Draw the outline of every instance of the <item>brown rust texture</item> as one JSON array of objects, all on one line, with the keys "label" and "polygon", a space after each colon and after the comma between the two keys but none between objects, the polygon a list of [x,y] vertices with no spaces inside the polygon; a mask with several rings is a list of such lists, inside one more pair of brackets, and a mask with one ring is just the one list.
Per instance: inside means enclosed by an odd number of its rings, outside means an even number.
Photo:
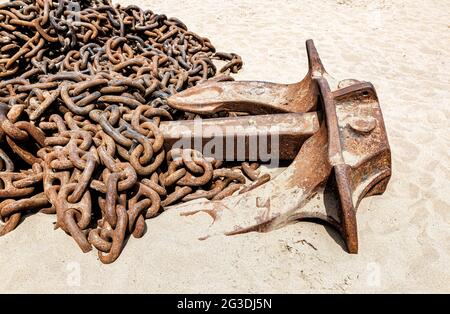
[{"label": "brown rust texture", "polygon": [[[214,217],[214,223],[207,237],[218,232],[231,235],[252,231],[266,232],[280,227],[297,219],[320,219],[336,227],[341,234],[350,253],[358,253],[358,240],[356,212],[360,202],[364,197],[383,193],[391,174],[390,151],[380,106],[373,86],[369,83],[355,81],[342,89],[332,92],[325,77],[325,71],[316,74],[313,83],[320,96],[318,106],[322,113],[320,117],[321,128],[306,140],[290,166],[281,174],[268,183],[246,193],[210,203],[182,206],[182,212],[190,214],[203,211]],[[289,115],[284,114],[286,122]]]},{"label": "brown rust texture", "polygon": [[[173,110],[163,101],[169,96],[209,80],[226,81],[243,66],[238,54],[217,52],[209,40],[188,30],[182,21],[133,6],[113,6],[111,1],[25,0],[0,4],[0,209],[0,235],[11,232],[28,213],[39,211],[49,214],[56,214],[56,226],[71,236],[84,252],[97,248],[102,262],[111,263],[119,256],[128,236],[142,237],[145,230],[145,220],[162,212],[163,208],[180,201],[189,194],[206,189],[214,197],[231,187],[242,189],[247,183],[213,176],[214,172],[223,168],[221,164],[198,154],[185,155],[178,161],[166,157],[172,152],[164,150],[164,139],[159,127],[160,121],[193,119],[187,113]],[[213,60],[225,61],[222,69],[215,66]]]},{"label": "brown rust texture", "polygon": [[[56,215],[56,227],[70,235],[84,253],[96,248],[102,263],[112,263],[118,258],[129,236],[142,237],[145,231],[145,220],[154,217],[172,205],[200,198],[212,200],[196,211],[208,211],[222,224],[222,232],[229,235],[255,230],[267,231],[289,222],[296,217],[317,218],[338,223],[351,253],[357,252],[356,209],[362,197],[383,192],[390,177],[390,151],[376,94],[371,84],[355,82],[332,94],[326,79],[326,72],[312,41],[306,43],[310,70],[301,82],[289,85],[264,82],[234,82],[230,75],[239,71],[243,63],[237,54],[217,52],[209,40],[192,32],[179,20],[133,6],[113,6],[110,1],[24,0],[0,4],[0,144],[0,221],[0,236],[12,231],[31,210]],[[242,138],[246,146],[251,145],[247,133],[255,137],[277,124],[281,159],[294,160],[288,169],[272,181],[270,175],[255,170],[259,166],[244,164],[233,168],[192,148],[178,149],[170,146],[179,136],[175,130],[182,125],[192,129],[192,118],[206,118],[203,123],[221,128],[245,126],[231,135],[234,142]],[[334,175],[336,184],[336,203],[340,203],[340,219],[322,207],[312,211],[308,206]],[[246,155],[239,161],[256,161],[262,157]],[[217,69],[212,60],[226,61],[223,69]],[[201,134],[202,145],[214,134]],[[233,213],[226,220],[221,212]],[[75,12],[69,8],[75,4],[79,6]]]}]

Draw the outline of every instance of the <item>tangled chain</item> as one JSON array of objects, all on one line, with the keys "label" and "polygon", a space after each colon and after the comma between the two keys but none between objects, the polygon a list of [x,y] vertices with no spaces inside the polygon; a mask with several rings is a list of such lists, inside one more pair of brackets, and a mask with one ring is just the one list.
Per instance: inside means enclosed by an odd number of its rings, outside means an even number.
[{"label": "tangled chain", "polygon": [[[191,150],[173,150],[166,153],[159,125],[162,120],[189,119],[190,115],[172,110],[165,105],[164,98],[211,78],[219,80],[239,71],[243,61],[235,54],[217,53],[209,40],[189,31],[181,21],[132,6],[125,7],[113,6],[109,1],[25,0],[8,2],[0,5],[0,200],[0,236],[14,230],[26,214],[38,211],[49,214],[56,214],[56,226],[70,235],[85,253],[96,247],[102,263],[113,263],[121,253],[127,236],[142,237],[146,229],[145,220],[154,217],[170,205],[200,198],[219,200],[231,195],[239,190],[246,191],[267,181],[268,177],[258,175],[257,164],[244,164],[236,168],[222,168],[221,162],[205,158],[201,153]],[[213,62],[216,58],[227,64],[218,72]],[[246,177],[255,182],[245,188]]]}]

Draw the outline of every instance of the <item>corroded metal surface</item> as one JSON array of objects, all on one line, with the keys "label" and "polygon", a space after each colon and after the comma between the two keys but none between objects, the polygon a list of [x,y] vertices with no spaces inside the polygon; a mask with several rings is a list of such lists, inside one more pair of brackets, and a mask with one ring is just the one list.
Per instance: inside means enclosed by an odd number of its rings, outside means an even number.
[{"label": "corroded metal surface", "polygon": [[[209,79],[225,81],[242,67],[242,59],[235,54],[217,52],[208,39],[189,31],[181,21],[134,6],[113,6],[110,1],[24,0],[0,4],[0,219],[0,236],[11,232],[27,214],[39,211],[49,214],[56,214],[56,227],[70,235],[84,252],[97,248],[101,262],[110,263],[116,260],[130,235],[139,238],[145,234],[145,220],[157,216],[169,205],[206,194],[210,198],[226,197],[231,190],[239,190],[249,184],[246,175],[238,169],[239,177],[226,172],[221,163],[207,158],[197,152],[185,151],[180,159],[173,158],[174,152],[164,150],[164,138],[159,128],[160,121],[193,119],[191,115],[171,110],[164,102],[165,98]],[[215,60],[225,61],[224,67],[218,70],[214,64]]]},{"label": "corroded metal surface", "polygon": [[[182,140],[186,139],[185,145],[197,148],[195,143],[199,142],[199,148],[206,157],[214,157],[219,160],[226,161],[259,161],[264,158],[261,153],[269,153],[284,161],[291,161],[296,157],[304,141],[319,130],[319,115],[315,112],[309,113],[294,113],[289,115],[281,114],[235,117],[211,119],[179,121],[168,121],[160,123],[160,130],[164,137],[166,150],[172,149],[174,145],[181,144]],[[248,146],[248,142],[252,137],[259,138],[267,138],[267,141],[255,141],[256,146],[252,157],[249,149],[245,149],[243,154],[239,154],[238,142]],[[210,142],[217,143],[216,148],[220,147],[224,153],[218,154],[206,152],[205,148]],[[269,142],[271,138],[277,140],[276,146]]]},{"label": "corroded metal surface", "polygon": [[239,81],[235,82],[206,82],[195,87],[175,95],[168,99],[168,103],[171,107],[184,111],[201,114],[211,114],[226,111],[246,112],[252,114],[265,114],[295,112],[300,113],[315,111],[317,102],[317,86],[313,79],[314,76],[325,74],[325,72],[317,51],[312,41],[306,43],[309,65],[309,71],[305,77],[301,82],[289,85],[264,82]]},{"label": "corroded metal surface", "polygon": [[[321,220],[335,227],[341,234],[350,253],[358,253],[358,241],[356,212],[362,198],[384,193],[391,175],[391,155],[380,107],[375,90],[370,83],[349,80],[339,86],[343,87],[333,92],[330,88],[325,71],[322,66],[320,71],[313,71],[310,95],[318,88],[317,108],[321,113],[320,128],[305,141],[301,141],[301,149],[291,165],[281,174],[266,184],[246,193],[233,196],[220,201],[187,203],[173,208],[185,215],[190,215],[200,212],[205,212],[213,216],[214,222],[205,238],[218,234],[233,235],[251,231],[266,232],[300,219],[316,219]],[[174,97],[172,104],[176,102],[179,109],[194,110],[200,114],[204,108],[207,113],[218,104],[225,110],[245,109],[241,96],[246,88],[252,90],[255,84],[262,83],[243,82],[233,86],[239,91],[230,95],[236,95],[236,100],[228,95],[217,94],[218,99],[214,100],[209,99],[214,106],[198,100],[205,92],[204,87],[194,88]],[[261,99],[254,98],[251,103],[246,103],[253,113],[266,112],[267,108],[274,108],[284,101],[264,103],[267,95],[262,95]],[[276,117],[284,122],[291,121],[291,114],[281,114]],[[215,90],[223,87],[224,83],[209,83],[208,88]],[[276,84],[262,84],[276,90]],[[315,62],[322,65],[318,56],[315,52]],[[307,47],[311,52],[312,42],[307,41]],[[260,118],[271,122],[264,115]],[[227,105],[237,103],[240,107]],[[257,107],[263,107],[262,112]]]},{"label": "corroded metal surface", "polygon": [[[69,234],[84,253],[96,248],[102,263],[112,263],[118,258],[129,236],[142,237],[146,229],[145,220],[155,217],[175,204],[187,203],[176,208],[186,214],[206,210],[216,219],[212,229],[230,235],[254,230],[267,231],[301,218],[317,218],[329,222],[342,232],[351,253],[357,252],[356,210],[362,198],[383,192],[390,177],[390,154],[376,93],[370,84],[349,80],[341,83],[338,90],[330,91],[328,77],[312,41],[307,42],[309,71],[301,82],[289,85],[260,82],[234,82],[230,75],[239,71],[244,62],[235,54],[216,52],[209,40],[189,31],[181,21],[132,6],[112,6],[110,1],[24,0],[0,4],[0,219],[0,237],[11,232],[28,213],[39,212],[56,215],[55,227]],[[275,179],[260,169],[261,148],[272,150],[278,159],[292,161],[291,165]],[[230,140],[233,144],[243,143],[247,153],[240,155],[238,149],[221,156],[203,154],[209,139]],[[176,147],[186,131],[191,142],[201,141],[199,147]],[[258,141],[251,154],[252,138],[268,135],[279,141]],[[199,117],[204,131],[199,137],[194,131]],[[225,61],[225,66],[218,70],[213,60]],[[215,152],[228,153],[228,148],[215,148]]]}]

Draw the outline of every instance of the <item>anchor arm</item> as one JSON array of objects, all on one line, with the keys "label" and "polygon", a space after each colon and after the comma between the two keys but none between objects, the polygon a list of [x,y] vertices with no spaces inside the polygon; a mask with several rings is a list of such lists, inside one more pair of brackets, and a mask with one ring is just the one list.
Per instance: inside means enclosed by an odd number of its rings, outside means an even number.
[{"label": "anchor arm", "polygon": [[374,87],[369,83],[354,81],[333,92],[330,88],[324,72],[316,69],[313,73],[310,88],[305,94],[312,94],[317,91],[317,104],[322,113],[319,118],[320,129],[302,143],[299,153],[288,168],[271,181],[249,192],[232,196],[220,201],[193,201],[168,209],[177,211],[183,215],[190,215],[200,212],[205,212],[211,215],[214,221],[205,238],[218,234],[232,235],[253,231],[266,232],[300,219],[315,218],[329,223],[340,232],[350,253],[358,253],[358,241],[356,211],[363,198],[383,193],[391,177],[391,154],[380,106]]},{"label": "anchor arm", "polygon": [[306,44],[309,64],[309,70],[306,76],[301,82],[293,84],[278,84],[265,82],[253,81],[215,82],[206,82],[175,95],[172,96],[167,99],[168,105],[175,109],[203,115],[209,115],[221,112],[245,112],[256,115],[261,114],[288,113],[301,113],[315,111],[317,107],[317,103],[318,93],[316,84],[313,82],[315,77],[327,74],[312,40],[308,40]]}]

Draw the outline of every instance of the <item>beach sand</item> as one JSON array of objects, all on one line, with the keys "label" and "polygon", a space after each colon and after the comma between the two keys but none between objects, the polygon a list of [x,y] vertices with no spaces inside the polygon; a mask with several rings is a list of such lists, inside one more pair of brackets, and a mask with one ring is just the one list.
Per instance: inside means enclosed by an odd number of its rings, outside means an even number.
[{"label": "beach sand", "polygon": [[27,218],[15,231],[0,239],[0,292],[56,292],[237,293],[361,292],[366,293],[393,292],[450,292],[450,0],[371,0],[287,0],[283,1],[217,0],[143,0],[137,3],[133,1],[118,1],[124,4],[138,4],[153,11],[180,18],[192,30],[209,38],[219,50],[241,54],[245,62],[244,69],[236,78],[290,83],[301,80],[308,69],[304,41],[313,38],[327,70],[337,80],[353,78],[372,82],[377,89],[387,128],[393,156],[393,176],[385,195],[364,200],[358,211],[360,250],[358,255],[348,255],[335,232],[319,224],[300,222],[266,234],[251,233],[232,237],[216,237],[200,242],[197,237],[212,221],[205,213],[185,218],[169,212],[148,222],[148,232],[142,240],[130,239],[118,261],[112,265],[102,265],[94,252],[83,255],[72,239],[59,230],[52,230],[55,217],[38,214]]}]

